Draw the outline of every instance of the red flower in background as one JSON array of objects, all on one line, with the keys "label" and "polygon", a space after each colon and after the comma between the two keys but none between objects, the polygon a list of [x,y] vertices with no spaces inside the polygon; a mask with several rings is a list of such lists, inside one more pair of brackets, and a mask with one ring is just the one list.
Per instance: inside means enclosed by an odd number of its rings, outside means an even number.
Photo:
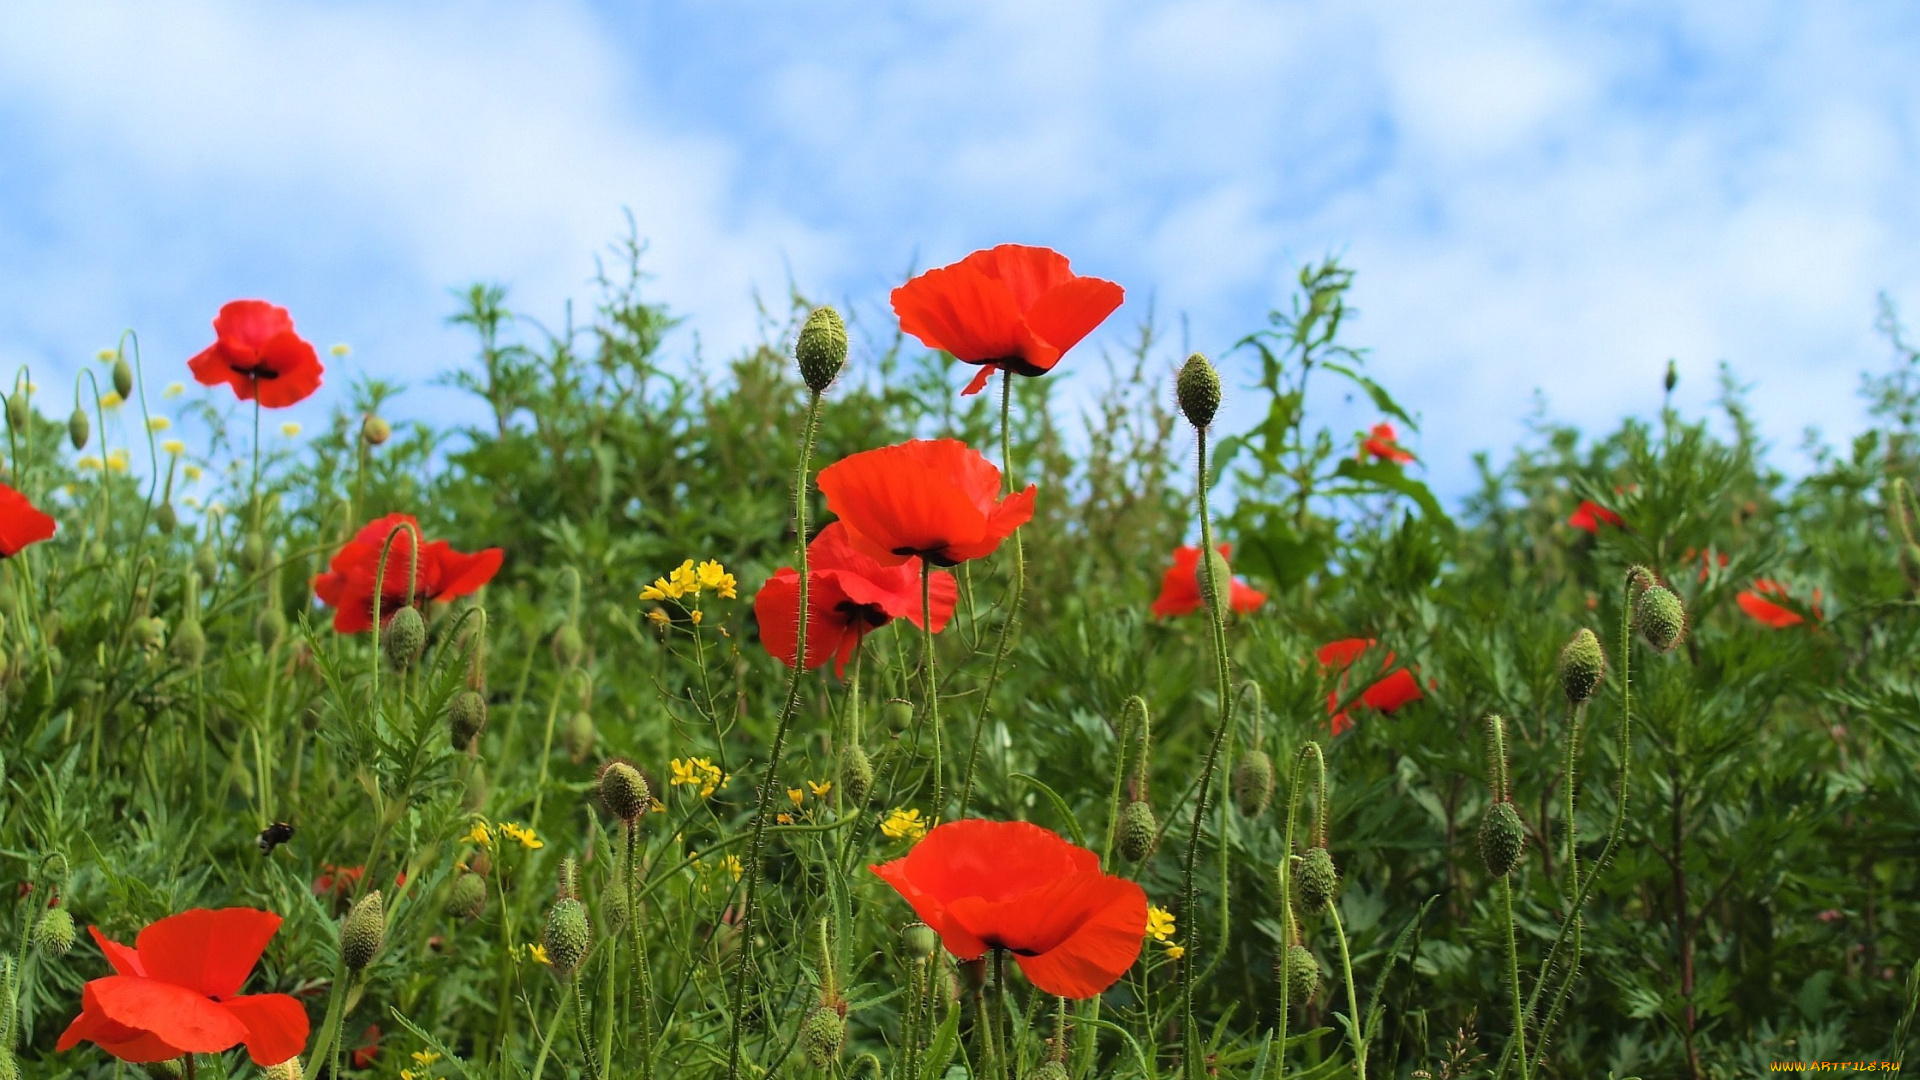
[{"label": "red flower in background", "polygon": [[361,1045],[352,1050],[350,1056],[353,1067],[363,1069],[370,1067],[378,1059],[382,1029],[376,1024],[370,1024],[363,1033]]},{"label": "red flower in background", "polygon": [[996,368],[1028,376],[1043,375],[1122,303],[1125,291],[1113,282],[1072,274],[1067,258],[1047,248],[1008,244],[974,253],[957,263],[921,274],[892,292],[891,301],[903,330],[931,348],[945,350],[964,362],[982,366],[962,394],[978,393]]},{"label": "red flower in background", "polygon": [[1397,442],[1397,432],[1391,423],[1383,422],[1374,426],[1361,444],[1361,457],[1367,456],[1397,464],[1406,464],[1415,461],[1415,455]]},{"label": "red flower in background", "polygon": [[[1182,616],[1198,610],[1203,605],[1203,593],[1200,579],[1199,548],[1194,546],[1180,546],[1175,549],[1172,564],[1164,573],[1160,593],[1150,607],[1156,617]],[[1230,585],[1228,607],[1237,612],[1246,613],[1256,610],[1264,604],[1267,595],[1233,578]],[[1223,558],[1230,557],[1231,544],[1221,544],[1216,546]]]},{"label": "red flower in background", "polygon": [[[1322,669],[1340,671],[1336,689],[1329,693],[1327,705],[1331,735],[1338,736],[1354,724],[1348,713],[1339,710],[1340,700],[1346,696],[1347,670],[1356,659],[1378,643],[1373,639],[1351,638],[1332,642],[1322,647],[1316,655]],[[1424,696],[1418,681],[1407,668],[1398,668],[1372,683],[1361,693],[1360,704],[1387,715]],[[1396,655],[1389,651],[1382,660],[1382,670],[1392,666]]]},{"label": "red flower in background", "polygon": [[237,300],[224,305],[213,322],[217,341],[188,362],[196,381],[207,386],[230,384],[240,401],[257,400],[261,407],[272,408],[291,406],[311,395],[320,386],[324,369],[313,346],[298,336],[287,309],[261,300]]},{"label": "red flower in background", "polygon": [[[1767,598],[1791,599],[1789,591],[1782,583],[1769,579],[1757,579],[1752,590],[1737,594],[1736,603],[1751,618],[1773,629],[1783,629],[1802,624],[1806,621],[1802,614]],[[1815,589],[1811,610],[1816,619],[1821,617],[1820,603],[1821,593]]]},{"label": "red flower in background", "polygon": [[[313,578],[314,595],[335,609],[334,627],[338,633],[360,633],[371,629],[375,620],[374,590],[387,537],[397,532],[387,558],[378,618],[383,626],[408,600],[407,580],[415,534],[403,526],[418,524],[411,515],[391,514],[368,524],[331,559],[328,571]],[[448,601],[471,593],[488,583],[500,568],[504,552],[497,547],[466,555],[453,550],[446,541],[429,541],[421,543],[413,597],[416,606],[424,607],[430,601]]]},{"label": "red flower in background", "polygon": [[1603,523],[1617,528],[1625,525],[1620,515],[1591,500],[1582,500],[1576,510],[1568,519],[1568,525],[1597,536]]},{"label": "red flower in background", "polygon": [[57,1049],[64,1052],[83,1040],[91,1041],[121,1060],[138,1063],[168,1060],[189,1053],[219,1053],[243,1042],[256,1065],[269,1066],[291,1059],[305,1046],[310,1022],[302,1005],[287,994],[241,995],[237,993],[282,921],[277,914],[246,908],[194,909],[157,921],[140,932],[133,949],[109,940],[95,927],[88,928],[116,973],[85,984],[81,1011],[58,1040]]},{"label": "red flower in background", "polygon": [[0,557],[11,557],[29,545],[49,539],[55,534],[57,524],[55,519],[35,507],[25,495],[4,483],[0,483]]},{"label": "red flower in background", "polygon": [[1074,999],[1094,998],[1118,980],[1138,958],[1147,925],[1148,899],[1138,883],[1100,872],[1098,856],[1030,823],[965,819],[937,826],[902,859],[869,867],[907,900],[920,919],[939,934],[947,950],[962,961],[976,959],[992,948],[1007,948],[1029,981],[1046,993]]},{"label": "red flower in background", "polygon": [[916,440],[851,455],[823,469],[816,480],[829,508],[846,527],[848,545],[884,566],[897,566],[916,556],[943,567],[991,554],[1007,536],[1032,517],[1035,486],[1000,499],[1001,473],[988,460],[958,439]]},{"label": "red flower in background", "polygon": [[[921,560],[916,557],[888,567],[851,546],[845,526],[837,521],[826,526],[808,546],[809,574],[807,668],[816,668],[833,659],[836,675],[844,675],[844,667],[865,635],[896,618],[905,617],[916,627],[922,626]],[[799,575],[793,567],[780,567],[755,596],[754,608],[763,644],[773,656],[792,667],[798,646]],[[959,592],[952,573],[934,570],[928,583],[932,631],[940,632],[952,614]]]},{"label": "red flower in background", "polygon": [[[1701,583],[1707,581],[1713,569],[1716,565],[1721,568],[1727,567],[1730,558],[1727,554],[1708,551],[1698,553],[1699,568],[1698,578]],[[1690,549],[1682,555],[1682,562],[1689,561],[1695,558],[1696,553]]]}]

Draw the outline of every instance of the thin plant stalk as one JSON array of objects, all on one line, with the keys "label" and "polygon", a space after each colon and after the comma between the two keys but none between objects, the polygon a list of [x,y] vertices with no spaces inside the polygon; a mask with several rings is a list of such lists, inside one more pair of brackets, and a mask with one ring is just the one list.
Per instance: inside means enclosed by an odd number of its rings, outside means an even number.
[{"label": "thin plant stalk", "polygon": [[[1024,554],[1021,529],[1016,528],[1012,535],[1014,558],[1014,577],[1005,617],[999,632],[994,656],[982,693],[963,775],[957,817],[964,818],[969,805],[979,751],[990,710],[992,695],[1010,650],[1024,595]],[[1003,482],[1009,495],[1016,489],[1011,456],[1010,415],[1013,375],[1012,370],[1003,370],[1003,389],[1001,398],[1000,423]]]}]

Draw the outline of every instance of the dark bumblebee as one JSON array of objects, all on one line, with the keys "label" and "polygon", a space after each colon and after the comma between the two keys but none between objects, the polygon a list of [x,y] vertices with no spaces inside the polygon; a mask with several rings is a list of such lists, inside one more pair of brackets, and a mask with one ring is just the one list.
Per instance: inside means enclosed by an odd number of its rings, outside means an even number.
[{"label": "dark bumblebee", "polygon": [[284,822],[274,822],[260,832],[257,838],[257,844],[262,855],[270,855],[276,847],[291,840],[295,832],[295,828],[292,824]]}]

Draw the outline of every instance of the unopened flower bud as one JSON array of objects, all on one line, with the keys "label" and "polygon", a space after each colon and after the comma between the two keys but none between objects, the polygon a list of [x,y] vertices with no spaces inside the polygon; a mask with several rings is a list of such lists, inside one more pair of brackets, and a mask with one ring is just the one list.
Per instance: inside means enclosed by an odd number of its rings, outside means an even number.
[{"label": "unopened flower bud", "polygon": [[827,1005],[820,1005],[815,1007],[802,1023],[801,1042],[808,1063],[818,1070],[830,1070],[839,1059],[845,1043],[846,1025],[844,1017],[837,1008]]},{"label": "unopened flower bud", "polygon": [[77,405],[70,417],[68,425],[68,432],[71,445],[76,451],[83,450],[90,440],[90,419],[84,410]]},{"label": "unopened flower bud", "polygon": [[182,1057],[153,1062],[145,1063],[142,1067],[153,1080],[182,1080],[186,1076]]},{"label": "unopened flower bud", "polygon": [[864,807],[871,791],[874,775],[872,764],[865,750],[857,744],[850,744],[843,749],[839,758],[838,781],[848,803],[856,809]]},{"label": "unopened flower bud", "polygon": [[17,386],[15,392],[7,399],[6,412],[9,428],[14,431],[24,434],[32,416],[26,390]]},{"label": "unopened flower bud", "polygon": [[1274,773],[1271,758],[1263,750],[1255,748],[1247,751],[1236,765],[1230,779],[1231,795],[1235,806],[1244,817],[1257,817],[1268,808],[1274,785]]},{"label": "unopened flower bud", "polygon": [[361,436],[365,443],[371,446],[378,446],[383,444],[391,438],[392,431],[390,423],[383,418],[375,414],[368,414],[363,421],[361,432]]},{"label": "unopened flower bud", "polygon": [[1303,1006],[1310,1002],[1318,988],[1319,974],[1318,962],[1305,946],[1296,944],[1288,947],[1286,954],[1286,976],[1282,988],[1285,1006],[1292,1007]]},{"label": "unopened flower bud", "polygon": [[591,945],[591,929],[586,909],[579,900],[568,897],[558,901],[549,912],[544,928],[543,941],[548,959],[558,975],[570,976],[584,959]]},{"label": "unopened flower bud", "polygon": [[1634,613],[1635,624],[1649,645],[1659,651],[1668,651],[1675,647],[1682,638],[1686,624],[1684,607],[1675,593],[1661,585],[1653,585],[1642,591],[1636,603]]},{"label": "unopened flower bud", "polygon": [[648,811],[651,801],[651,794],[645,779],[631,764],[621,761],[613,761],[606,764],[601,771],[598,786],[602,801],[614,816],[630,824]]},{"label": "unopened flower bud", "polygon": [[194,571],[203,584],[211,584],[217,575],[219,568],[219,555],[210,544],[203,543],[196,550],[194,557]]},{"label": "unopened flower bud", "polygon": [[579,628],[573,622],[568,622],[559,629],[552,640],[553,653],[559,664],[566,669],[576,666],[584,655],[585,645]]},{"label": "unopened flower bud", "polygon": [[420,657],[425,645],[426,629],[424,619],[416,607],[409,605],[397,610],[382,632],[381,643],[387,661],[394,669],[404,671]]},{"label": "unopened flower bud", "polygon": [[1501,801],[1491,805],[1483,818],[1477,834],[1477,847],[1488,872],[1496,876],[1504,876],[1518,864],[1525,848],[1525,828],[1512,802]]},{"label": "unopened flower bud", "polygon": [[1140,862],[1150,856],[1157,845],[1158,837],[1157,821],[1150,804],[1144,800],[1129,801],[1122,812],[1118,832],[1118,848],[1122,856],[1132,862]]},{"label": "unopened flower bud", "polygon": [[1041,1063],[1032,1071],[1027,1074],[1026,1080],[1070,1080],[1070,1075],[1062,1062],[1049,1059]]},{"label": "unopened flower bud", "polygon": [[257,618],[255,627],[258,640],[264,650],[271,651],[285,638],[288,628],[287,618],[276,604],[265,608]]},{"label": "unopened flower bud", "polygon": [[484,910],[488,896],[485,880],[478,874],[464,871],[454,880],[447,905],[447,912],[457,918],[470,920],[478,917]]},{"label": "unopened flower bud", "polygon": [[154,517],[156,526],[163,535],[171,535],[178,527],[178,517],[177,512],[170,500],[164,500],[155,510]]},{"label": "unopened flower bud", "polygon": [[1176,380],[1176,400],[1183,414],[1195,428],[1204,429],[1211,424],[1222,401],[1222,388],[1218,373],[1206,356],[1197,352],[1189,356],[1178,372]]},{"label": "unopened flower bud", "polygon": [[1576,706],[1590,700],[1594,695],[1604,675],[1606,663],[1605,654],[1597,637],[1590,629],[1582,628],[1567,643],[1559,656],[1559,676],[1568,705]]},{"label": "unopened flower bud", "polygon": [[451,743],[457,749],[465,749],[485,726],[488,718],[488,707],[484,696],[473,689],[464,689],[455,695],[448,705],[447,719]]},{"label": "unopened flower bud", "polygon": [[1303,912],[1316,914],[1326,909],[1337,894],[1340,882],[1337,868],[1326,848],[1317,846],[1307,849],[1294,873],[1295,896]]},{"label": "unopened flower bud", "polygon": [[131,400],[134,389],[134,375],[131,367],[123,356],[116,356],[112,369],[112,382],[115,391],[123,401]]},{"label": "unopened flower bud", "polygon": [[303,1067],[297,1055],[282,1062],[269,1066],[265,1070],[266,1080],[304,1080]]},{"label": "unopened flower bud", "polygon": [[592,751],[597,735],[595,723],[590,713],[584,710],[580,710],[573,713],[568,722],[564,734],[564,741],[572,761],[577,764],[584,761]]},{"label": "unopened flower bud", "polygon": [[190,666],[198,663],[204,658],[207,642],[203,627],[197,619],[190,617],[173,633],[172,650],[176,658]]},{"label": "unopened flower bud", "polygon": [[830,306],[823,306],[810,311],[799,334],[795,352],[798,368],[807,386],[816,393],[824,392],[840,371],[847,357],[849,344],[847,330],[838,312]]},{"label": "unopened flower bud", "polygon": [[881,712],[882,722],[888,731],[896,734],[905,730],[913,722],[914,708],[910,702],[894,697],[883,704]]},{"label": "unopened flower bud", "polygon": [[[1232,573],[1228,559],[1217,550],[1208,553],[1207,568],[1198,568],[1199,584],[1203,593],[1213,595],[1211,606],[1215,609],[1224,612],[1230,609]],[[1212,587],[1209,592],[1209,582]]]},{"label": "unopened flower bud", "polygon": [[32,937],[35,948],[46,958],[56,960],[64,957],[75,943],[76,931],[74,919],[64,906],[50,908],[34,927]]},{"label": "unopened flower bud", "polygon": [[136,644],[147,650],[156,650],[164,643],[167,626],[164,619],[157,617],[135,617],[132,626],[132,636]]},{"label": "unopened flower bud", "polygon": [[348,970],[356,972],[365,968],[374,958],[383,942],[385,913],[382,895],[378,889],[364,896],[353,905],[342,924],[340,932],[341,955]]},{"label": "unopened flower bud", "polygon": [[1670,358],[1667,365],[1663,381],[1664,392],[1671,394],[1677,385],[1678,379],[1677,363],[1674,359]]},{"label": "unopened flower bud", "polygon": [[54,852],[47,855],[40,864],[39,877],[57,893],[64,892],[68,882],[70,871],[67,858],[61,852]]},{"label": "unopened flower bud", "polygon": [[903,942],[910,955],[923,959],[931,957],[939,946],[940,940],[938,933],[925,923],[916,922],[906,927],[903,932]]},{"label": "unopened flower bud", "polygon": [[242,570],[249,574],[257,573],[266,563],[266,543],[264,538],[258,531],[249,531],[243,538],[238,558]]}]

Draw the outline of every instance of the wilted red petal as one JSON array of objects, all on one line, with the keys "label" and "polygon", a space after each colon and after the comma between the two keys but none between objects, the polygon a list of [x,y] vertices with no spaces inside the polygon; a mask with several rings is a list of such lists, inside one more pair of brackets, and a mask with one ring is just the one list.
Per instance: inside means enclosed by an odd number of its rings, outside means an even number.
[{"label": "wilted red petal", "polygon": [[283,920],[275,913],[248,908],[235,907],[217,910],[193,909],[155,922],[142,930],[135,943],[148,977],[184,987],[210,998],[227,998],[237,993]]},{"label": "wilted red petal", "polygon": [[244,1024],[246,1031],[244,1041],[254,1062],[263,1067],[279,1064],[299,1054],[305,1047],[309,1031],[309,1019],[305,1010],[297,1000],[285,993],[234,996],[221,1004]]}]

